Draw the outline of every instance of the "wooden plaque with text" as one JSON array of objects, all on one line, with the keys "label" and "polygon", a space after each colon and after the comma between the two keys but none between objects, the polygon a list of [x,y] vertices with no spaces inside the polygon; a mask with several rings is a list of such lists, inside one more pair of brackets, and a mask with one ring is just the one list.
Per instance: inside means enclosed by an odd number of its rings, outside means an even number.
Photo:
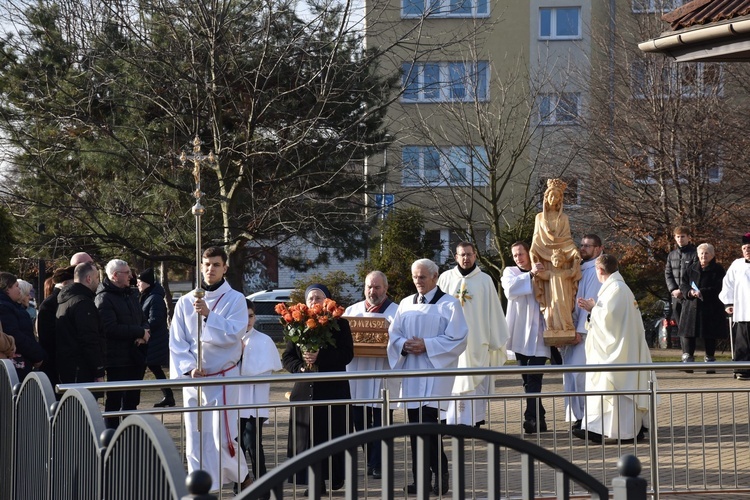
[{"label": "wooden plaque with text", "polygon": [[367,357],[387,357],[388,331],[389,323],[387,319],[379,317],[347,317],[343,317],[348,321],[351,329],[354,343],[354,356]]}]

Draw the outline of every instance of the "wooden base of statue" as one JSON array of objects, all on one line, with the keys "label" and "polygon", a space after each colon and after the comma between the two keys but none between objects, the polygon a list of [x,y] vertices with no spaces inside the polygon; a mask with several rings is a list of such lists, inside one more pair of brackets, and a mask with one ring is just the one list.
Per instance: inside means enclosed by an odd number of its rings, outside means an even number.
[{"label": "wooden base of statue", "polygon": [[349,323],[352,333],[354,344],[354,356],[365,357],[387,357],[388,333],[389,322],[385,318],[371,317],[344,317]]},{"label": "wooden base of statue", "polygon": [[574,344],[576,339],[576,334],[575,330],[545,330],[543,334],[544,342],[546,346],[565,346]]}]

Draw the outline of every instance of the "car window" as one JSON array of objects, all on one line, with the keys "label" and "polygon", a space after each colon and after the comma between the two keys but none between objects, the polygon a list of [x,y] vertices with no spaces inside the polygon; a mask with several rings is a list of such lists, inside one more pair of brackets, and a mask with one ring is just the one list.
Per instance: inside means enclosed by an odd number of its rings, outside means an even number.
[{"label": "car window", "polygon": [[255,311],[256,315],[278,315],[274,309],[278,302],[254,302]]}]

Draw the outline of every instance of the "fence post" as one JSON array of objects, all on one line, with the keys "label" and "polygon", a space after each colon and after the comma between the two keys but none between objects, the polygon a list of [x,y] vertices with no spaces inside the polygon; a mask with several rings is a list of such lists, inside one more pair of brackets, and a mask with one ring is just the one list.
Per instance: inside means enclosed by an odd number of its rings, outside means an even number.
[{"label": "fence post", "polygon": [[638,458],[630,454],[625,454],[618,461],[617,467],[620,475],[612,480],[613,494],[613,500],[646,500],[647,481],[639,476],[642,469],[641,463]]},{"label": "fence post", "polygon": [[195,470],[187,476],[185,483],[188,490],[189,494],[183,497],[182,500],[216,500],[216,496],[209,494],[210,489],[212,485],[212,478],[206,471],[200,470]]}]

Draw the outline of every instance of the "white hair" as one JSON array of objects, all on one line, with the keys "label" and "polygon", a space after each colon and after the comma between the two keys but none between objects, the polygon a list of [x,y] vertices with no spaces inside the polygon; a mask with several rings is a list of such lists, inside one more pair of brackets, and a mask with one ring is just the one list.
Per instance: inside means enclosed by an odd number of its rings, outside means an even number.
[{"label": "white hair", "polygon": [[118,271],[124,267],[128,267],[128,263],[126,261],[119,259],[112,259],[106,264],[105,269],[106,274],[110,279],[114,279],[114,273]]},{"label": "white hair", "polygon": [[30,296],[33,285],[27,281],[26,281],[22,279],[18,279],[17,282],[18,283],[21,294],[22,297],[26,297]]},{"label": "white hair", "polygon": [[705,249],[707,252],[713,256],[715,256],[715,249],[713,245],[709,243],[703,243],[697,246],[696,250],[699,251]]},{"label": "white hair", "polygon": [[423,267],[429,272],[433,275],[439,275],[439,269],[437,265],[432,260],[423,258],[424,259],[419,259],[414,262],[411,267],[412,272],[418,267]]}]

